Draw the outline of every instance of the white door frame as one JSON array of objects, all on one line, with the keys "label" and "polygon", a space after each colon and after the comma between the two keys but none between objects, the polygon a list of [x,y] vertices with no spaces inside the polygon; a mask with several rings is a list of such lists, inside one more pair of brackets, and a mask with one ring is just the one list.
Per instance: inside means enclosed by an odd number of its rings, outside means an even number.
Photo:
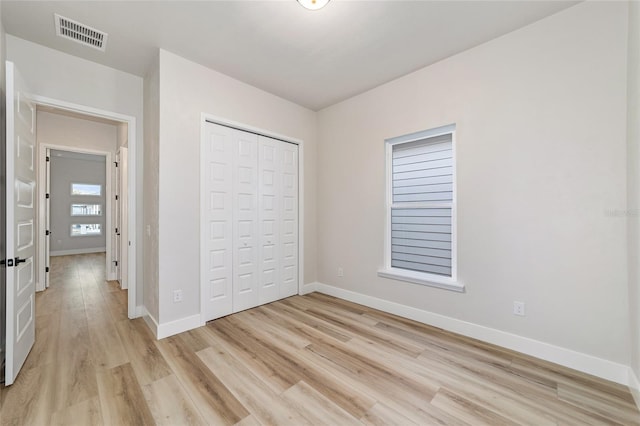
[{"label": "white door frame", "polygon": [[[113,188],[111,166],[113,160],[111,152],[87,149],[43,143],[38,146],[39,153],[38,158],[38,171],[45,171],[46,165],[47,149],[86,154],[96,155],[105,157],[106,178],[105,193],[105,208],[103,211],[105,215],[105,231],[106,250],[107,254],[106,259],[106,280],[113,280],[114,278],[111,268],[112,256],[111,250],[113,237],[110,231],[113,227],[112,222],[111,206],[113,194]],[[47,212],[45,201],[44,203],[47,187],[47,178],[46,173],[38,172],[39,199],[38,208],[38,238],[40,242],[38,252],[38,280],[36,284],[36,291],[41,291],[45,289],[45,267],[48,266],[46,262],[45,244],[46,232],[46,224],[50,222],[50,217],[46,218]]]},{"label": "white door frame", "polygon": [[[200,172],[200,183],[204,180],[206,166],[205,161],[206,156],[202,152],[203,147],[205,143],[206,125],[208,122],[234,128],[238,130],[245,131],[291,143],[298,145],[298,253],[298,294],[304,294],[304,145],[303,140],[286,136],[267,130],[262,129],[205,113],[201,113],[201,138],[200,147],[201,153]],[[200,309],[202,326],[206,323],[205,316],[205,297],[203,297],[206,291],[202,278],[205,273],[204,269],[206,266],[204,253],[206,249],[205,243],[205,239],[200,238],[200,299],[201,305]],[[200,185],[200,236],[206,231],[206,224],[204,223],[205,213],[205,203],[202,202],[206,197],[204,185]]]},{"label": "white door frame", "polygon": [[[136,165],[136,148],[137,144],[136,135],[136,117],[59,100],[37,95],[33,95],[32,99],[35,104],[64,110],[124,123],[128,125],[129,168],[128,181],[128,223],[131,228],[129,234],[128,267],[128,318],[132,319],[140,316],[136,309],[137,305],[137,292],[136,271],[137,267],[136,244],[136,235],[135,228],[137,211],[136,210],[136,200],[137,196],[136,189],[137,172]],[[43,244],[44,232],[39,232],[40,243]]]}]

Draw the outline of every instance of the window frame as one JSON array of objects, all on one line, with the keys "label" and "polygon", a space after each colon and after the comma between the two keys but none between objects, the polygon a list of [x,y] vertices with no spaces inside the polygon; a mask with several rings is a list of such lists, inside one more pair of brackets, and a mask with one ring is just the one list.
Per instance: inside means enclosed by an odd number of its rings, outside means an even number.
[{"label": "window frame", "polygon": [[[377,272],[379,276],[413,283],[460,292],[464,292],[464,285],[458,281],[457,274],[457,169],[456,146],[456,124],[450,124],[427,130],[396,137],[385,139],[385,225],[384,248],[384,267]],[[451,250],[452,254],[451,263],[451,277],[425,272],[415,271],[391,266],[391,232],[392,208],[426,208],[441,207],[451,208]],[[451,133],[452,146],[453,194],[451,202],[393,203],[393,150],[394,146],[418,141],[424,139],[440,136]]]}]

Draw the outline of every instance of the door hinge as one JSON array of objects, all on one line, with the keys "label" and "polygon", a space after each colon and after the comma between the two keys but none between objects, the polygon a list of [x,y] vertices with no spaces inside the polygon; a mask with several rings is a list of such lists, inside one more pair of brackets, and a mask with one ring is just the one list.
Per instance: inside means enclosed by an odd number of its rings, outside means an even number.
[{"label": "door hinge", "polygon": [[118,261],[116,260],[117,261],[113,261],[115,267],[116,266],[117,268],[118,264]]},{"label": "door hinge", "polygon": [[118,200],[118,195],[115,195],[115,200]]},{"label": "door hinge", "polygon": [[48,156],[46,156],[46,162],[50,162],[50,157]]},{"label": "door hinge", "polygon": [[45,273],[46,271],[48,273],[50,270],[51,269],[47,266],[45,269]]},{"label": "door hinge", "polygon": [[45,233],[46,236],[49,236],[51,232],[49,231],[51,230],[46,230]]},{"label": "door hinge", "polygon": [[50,198],[50,194],[48,193],[46,193],[45,196],[46,199],[49,199]]},{"label": "door hinge", "polygon": [[118,232],[118,228],[116,226],[115,230],[115,232],[118,236],[119,235]]}]

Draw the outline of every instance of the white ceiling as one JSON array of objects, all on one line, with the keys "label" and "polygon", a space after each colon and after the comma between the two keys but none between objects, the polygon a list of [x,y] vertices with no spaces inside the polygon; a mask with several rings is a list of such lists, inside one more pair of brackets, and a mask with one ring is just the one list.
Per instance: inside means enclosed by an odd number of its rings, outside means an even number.
[{"label": "white ceiling", "polygon": [[[268,1],[33,1],[2,1],[0,5],[4,27],[7,33],[71,54],[143,77],[158,48],[162,48],[311,109],[318,110],[521,27],[575,4],[575,1],[363,1],[333,0],[321,11],[307,11],[294,0]],[[101,52],[55,36],[54,12],[109,33],[106,52]]]}]

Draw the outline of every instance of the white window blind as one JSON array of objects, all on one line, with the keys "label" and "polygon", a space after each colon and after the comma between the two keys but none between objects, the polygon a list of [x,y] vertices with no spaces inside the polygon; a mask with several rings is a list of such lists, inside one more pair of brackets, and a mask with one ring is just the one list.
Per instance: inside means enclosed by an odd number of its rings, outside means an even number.
[{"label": "white window blind", "polygon": [[391,222],[391,267],[443,276],[452,278],[452,216],[454,196],[454,179],[452,133],[447,133],[410,142],[394,144],[392,148],[392,167],[391,174],[392,194],[390,218]]}]

